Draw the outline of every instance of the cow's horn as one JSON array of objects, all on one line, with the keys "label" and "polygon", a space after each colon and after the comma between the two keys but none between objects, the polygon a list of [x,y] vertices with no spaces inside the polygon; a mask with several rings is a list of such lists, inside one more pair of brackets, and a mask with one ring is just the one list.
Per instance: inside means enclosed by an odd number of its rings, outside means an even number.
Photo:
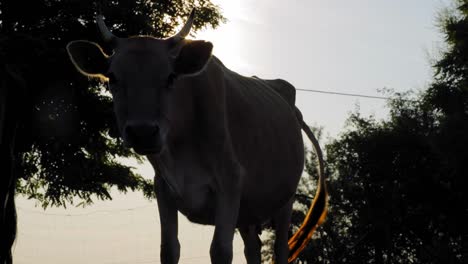
[{"label": "cow's horn", "polygon": [[192,10],[189,17],[187,21],[183,27],[173,38],[178,39],[184,39],[190,32],[193,22],[195,14],[195,9],[192,9]]},{"label": "cow's horn", "polygon": [[111,33],[111,32],[105,24],[104,20],[102,15],[98,15],[96,19],[98,27],[104,41],[110,43],[114,42],[117,38],[116,36]]}]

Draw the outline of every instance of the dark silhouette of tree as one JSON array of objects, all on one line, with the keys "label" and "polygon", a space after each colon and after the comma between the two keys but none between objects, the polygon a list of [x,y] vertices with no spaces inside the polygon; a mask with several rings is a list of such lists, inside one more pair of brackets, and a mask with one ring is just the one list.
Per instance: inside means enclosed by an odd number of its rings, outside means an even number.
[{"label": "dark silhouette of tree", "polygon": [[152,194],[152,184],[133,172],[130,167],[120,162],[117,157],[137,158],[132,152],[123,147],[115,127],[111,100],[106,94],[105,86],[97,81],[84,79],[72,65],[65,50],[66,43],[73,40],[84,39],[101,42],[95,23],[96,14],[101,13],[106,17],[106,22],[117,36],[125,37],[140,34],[152,35],[160,38],[170,36],[185,19],[194,6],[198,12],[193,27],[195,31],[207,26],[217,27],[224,19],[218,7],[208,0],[190,1],[175,0],[171,1],[94,1],[90,0],[26,1],[4,0],[0,2],[0,179],[0,263],[9,263],[9,251],[14,233],[16,223],[14,210],[13,189],[16,182],[18,192],[39,201],[43,207],[91,203],[93,197],[100,199],[112,199],[108,191],[114,186],[123,192],[130,190],[143,190],[147,196]]},{"label": "dark silhouette of tree", "polygon": [[[56,205],[63,205],[76,197],[90,203],[92,193],[103,199],[109,198],[108,190],[110,186],[116,186],[121,190],[140,188],[143,181],[139,176],[132,173],[129,167],[121,164],[115,160],[115,156],[134,157],[132,153],[123,147],[115,129],[112,108],[112,101],[103,93],[105,89],[99,82],[84,79],[72,66],[66,54],[65,47],[70,40],[85,39],[101,43],[95,23],[95,17],[99,9],[105,15],[107,23],[111,26],[116,35],[124,37],[139,34],[146,34],[158,37],[166,37],[174,33],[174,29],[184,20],[195,5],[185,1],[162,1],[158,2],[136,1],[103,1],[101,5],[96,1],[81,1],[32,1],[26,9],[21,1],[8,1],[9,5],[3,6],[11,27],[3,36],[2,49],[6,66],[10,68],[11,74],[21,78],[25,86],[24,94],[15,99],[15,105],[21,105],[21,111],[16,113],[21,122],[17,137],[18,169],[19,177],[25,179],[18,187],[20,191],[41,201],[45,207],[49,203]],[[223,20],[217,7],[207,1],[197,1],[197,15],[194,26],[195,31],[207,25],[216,26]]]},{"label": "dark silhouette of tree", "polygon": [[456,0],[456,9],[445,12],[441,17],[441,27],[446,38],[447,47],[442,56],[434,65],[435,71],[434,79],[426,91],[419,93],[395,94],[389,102],[390,118],[381,122],[355,113],[350,116],[348,129],[336,140],[327,146],[327,154],[330,200],[330,212],[326,223],[300,259],[311,263],[468,263],[468,188],[468,4],[468,0]]}]

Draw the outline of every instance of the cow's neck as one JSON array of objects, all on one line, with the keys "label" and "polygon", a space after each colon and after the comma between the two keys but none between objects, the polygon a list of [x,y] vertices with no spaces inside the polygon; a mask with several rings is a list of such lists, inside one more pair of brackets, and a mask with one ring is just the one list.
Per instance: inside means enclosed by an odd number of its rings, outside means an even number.
[{"label": "cow's neck", "polygon": [[[194,177],[205,177],[201,174],[209,174],[210,160],[214,157],[208,157],[205,153],[213,153],[210,149],[221,143],[216,140],[224,137],[225,100],[224,95],[223,76],[219,70],[224,67],[217,58],[213,58],[202,73],[196,76],[183,78],[178,80],[169,101],[169,110],[170,130],[166,146],[161,156],[148,156],[157,174],[164,178],[175,194],[180,195],[184,192],[185,177],[191,177],[191,170],[198,175]],[[210,181],[210,179],[200,179],[198,181]],[[187,166],[191,168],[186,170]]]}]

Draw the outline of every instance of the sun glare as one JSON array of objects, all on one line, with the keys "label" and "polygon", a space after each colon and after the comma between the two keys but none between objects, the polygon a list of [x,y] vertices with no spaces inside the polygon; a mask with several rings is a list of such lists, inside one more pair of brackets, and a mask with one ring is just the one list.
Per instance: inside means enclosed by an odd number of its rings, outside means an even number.
[{"label": "sun glare", "polygon": [[218,0],[213,2],[219,6],[223,14],[227,19],[226,23],[222,24],[217,29],[207,28],[199,32],[195,35],[196,39],[201,39],[209,41],[214,44],[214,49],[213,54],[223,61],[225,65],[233,70],[239,71],[242,74],[251,74],[251,70],[248,64],[242,59],[243,49],[242,43],[246,41],[244,32],[245,28],[245,22],[247,22],[247,18],[245,17],[246,9],[243,5],[242,1],[236,1]]}]

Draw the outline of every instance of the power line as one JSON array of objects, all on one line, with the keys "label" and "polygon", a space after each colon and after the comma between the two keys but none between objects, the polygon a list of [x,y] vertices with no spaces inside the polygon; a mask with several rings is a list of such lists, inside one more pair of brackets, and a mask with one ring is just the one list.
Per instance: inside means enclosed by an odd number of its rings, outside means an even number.
[{"label": "power line", "polygon": [[145,208],[156,207],[155,205],[146,205],[144,206],[123,209],[109,210],[98,210],[85,213],[73,214],[65,214],[53,213],[49,213],[33,210],[25,209],[21,207],[17,207],[17,209],[21,210],[21,211],[29,213],[45,215],[52,216],[56,216],[75,217],[86,216],[101,213],[116,213],[123,212],[132,211]]},{"label": "power line", "polygon": [[296,88],[296,90],[301,91],[308,92],[312,92],[325,94],[329,94],[345,96],[356,97],[366,98],[375,99],[388,100],[392,98],[388,97],[376,96],[360,94],[353,93],[349,93],[337,92],[320,90],[308,89],[304,89]]}]

